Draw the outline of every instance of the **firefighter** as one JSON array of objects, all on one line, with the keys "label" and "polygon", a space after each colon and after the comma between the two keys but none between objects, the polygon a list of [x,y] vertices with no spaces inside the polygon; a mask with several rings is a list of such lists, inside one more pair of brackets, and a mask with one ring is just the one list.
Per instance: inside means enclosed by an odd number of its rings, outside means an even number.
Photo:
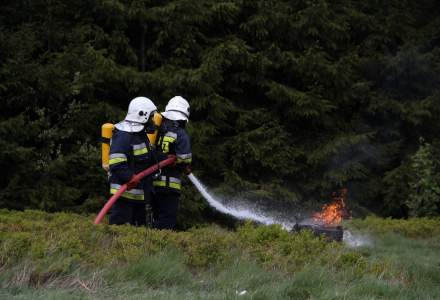
[{"label": "firefighter", "polygon": [[162,169],[161,174],[154,179],[153,183],[155,190],[152,204],[153,214],[153,227],[160,229],[175,229],[177,214],[181,189],[181,174],[191,174],[191,169],[192,157],[190,140],[185,128],[189,119],[190,111],[189,113],[190,105],[182,96],[177,96],[170,99],[162,115],[162,123],[158,133],[157,146],[158,150],[167,155],[171,154],[176,156],[176,162],[173,166],[168,166]]},{"label": "firefighter", "polygon": [[124,120],[116,124],[110,143],[109,171],[110,193],[114,194],[119,190],[122,185],[127,183],[128,187],[119,200],[112,207],[109,220],[109,224],[124,224],[128,223],[137,226],[143,226],[147,225],[148,214],[147,210],[151,211],[152,177],[149,176],[139,181],[133,176],[157,162],[146,134],[155,128],[152,122],[153,115],[157,109],[151,100],[145,97],[137,97],[132,99],[129,105],[127,114]]}]

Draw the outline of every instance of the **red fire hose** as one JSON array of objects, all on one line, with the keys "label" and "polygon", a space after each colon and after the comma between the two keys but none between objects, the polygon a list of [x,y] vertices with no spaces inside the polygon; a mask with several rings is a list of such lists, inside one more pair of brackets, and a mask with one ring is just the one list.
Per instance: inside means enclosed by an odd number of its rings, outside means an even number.
[{"label": "red fire hose", "polygon": [[[121,187],[106,203],[97,216],[94,221],[94,224],[99,224],[104,217],[108,211],[119,198],[127,189],[127,185],[125,184],[121,186]],[[170,155],[169,158],[159,162],[158,164],[154,165],[135,175],[134,177],[139,180],[151,174],[161,168],[171,164],[176,160],[176,157]]]}]

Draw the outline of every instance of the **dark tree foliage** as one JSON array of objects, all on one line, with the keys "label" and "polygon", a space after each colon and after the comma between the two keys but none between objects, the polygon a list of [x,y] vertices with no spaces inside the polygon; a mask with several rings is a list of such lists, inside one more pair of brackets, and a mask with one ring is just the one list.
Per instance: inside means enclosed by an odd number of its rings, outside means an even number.
[{"label": "dark tree foliage", "polygon": [[[97,212],[107,197],[106,175],[100,168],[100,125],[106,122],[116,122],[123,118],[129,100],[138,95],[150,97],[162,110],[170,96],[181,95],[190,100],[192,113],[189,128],[193,145],[195,173],[218,192],[266,202],[288,202],[299,207],[308,207],[327,199],[331,192],[343,186],[349,188],[349,198],[353,211],[370,210],[389,216],[406,217],[412,205],[407,203],[415,177],[423,173],[411,167],[422,136],[432,149],[430,158],[437,162],[440,142],[440,7],[435,0],[408,1],[244,0],[216,1],[212,0],[138,1],[96,0],[92,1],[30,0],[5,0],[0,3],[0,168],[0,206],[14,209],[37,208],[53,211]],[[204,220],[206,205],[188,186],[184,193],[181,222],[185,227]],[[440,214],[424,208],[419,205],[417,211],[429,215]]]}]

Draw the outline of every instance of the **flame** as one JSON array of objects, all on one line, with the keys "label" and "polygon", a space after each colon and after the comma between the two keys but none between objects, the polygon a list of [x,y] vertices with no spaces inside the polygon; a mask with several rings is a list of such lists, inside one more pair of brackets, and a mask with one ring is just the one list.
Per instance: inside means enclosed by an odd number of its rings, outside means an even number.
[{"label": "flame", "polygon": [[348,192],[346,188],[342,188],[344,189],[339,190],[339,194],[335,193],[332,194],[333,201],[332,203],[324,205],[321,212],[314,213],[312,216],[313,220],[322,224],[327,225],[336,225],[340,224],[345,217],[348,217],[348,215],[345,202],[346,202]]}]

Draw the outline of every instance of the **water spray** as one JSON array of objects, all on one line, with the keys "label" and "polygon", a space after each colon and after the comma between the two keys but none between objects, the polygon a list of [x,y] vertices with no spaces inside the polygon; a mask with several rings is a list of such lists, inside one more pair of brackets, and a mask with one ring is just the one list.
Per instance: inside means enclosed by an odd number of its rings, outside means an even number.
[{"label": "water spray", "polygon": [[275,224],[280,224],[284,227],[288,226],[279,222],[270,217],[262,215],[252,211],[251,209],[244,207],[239,208],[235,207],[228,207],[223,204],[212,196],[194,174],[190,173],[188,177],[203,197],[207,200],[210,205],[216,209],[221,212],[235,217],[238,219],[243,220],[248,219],[253,220],[266,225]]},{"label": "water spray", "polygon": [[296,222],[287,222],[283,221],[278,218],[266,215],[263,215],[253,210],[249,207],[243,206],[228,206],[219,201],[218,199],[209,193],[207,189],[198,179],[192,172],[188,177],[195,187],[211,206],[220,212],[230,215],[241,220],[249,219],[266,225],[276,224],[280,224],[282,228],[288,231],[299,231],[305,229],[310,230],[317,235],[325,235],[329,240],[342,241],[350,247],[358,247],[368,245],[372,244],[366,237],[354,234],[348,230],[344,230],[341,226],[323,226],[323,224],[319,224],[313,219],[305,219],[298,223]]},{"label": "water spray", "polygon": [[[236,206],[225,205],[209,193],[205,186],[201,183],[195,175],[191,173],[187,176],[203,197],[207,200],[208,204],[220,212],[234,217],[240,220],[244,220],[249,219],[265,225],[278,224],[282,226],[282,228],[288,231],[297,231],[305,229],[308,229],[317,235],[324,235],[333,240],[342,241],[343,237],[342,226],[332,227],[325,227],[315,224],[315,222],[308,224],[306,219],[299,223],[281,220],[280,218],[259,213],[247,205]],[[96,218],[94,223],[98,225],[105,215],[126,189],[126,185],[123,185],[119,191],[109,199]],[[175,156],[170,156],[169,158],[151,167],[136,175],[140,179],[150,174],[167,165],[172,164],[175,160]],[[345,235],[344,240],[349,246],[357,247],[365,244],[364,240],[344,230]]]}]

